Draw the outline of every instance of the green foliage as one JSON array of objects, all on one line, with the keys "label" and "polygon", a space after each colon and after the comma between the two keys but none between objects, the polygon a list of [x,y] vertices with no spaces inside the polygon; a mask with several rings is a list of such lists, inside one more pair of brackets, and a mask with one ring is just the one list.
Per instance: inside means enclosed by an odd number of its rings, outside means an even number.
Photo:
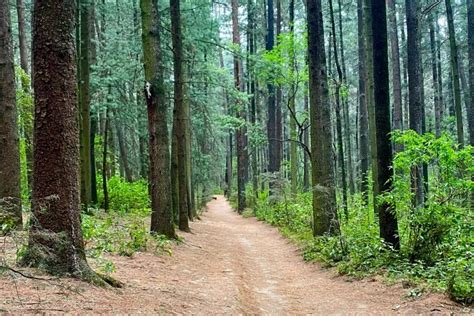
[{"label": "green foliage", "polygon": [[[286,196],[284,180],[275,197],[269,197],[268,192],[261,192],[255,206],[255,213],[257,218],[279,227],[284,234],[302,245],[304,260],[318,260],[328,266],[336,267],[339,273],[360,277],[372,274],[382,274],[391,279],[402,279],[413,285],[421,283],[431,288],[447,291],[454,299],[466,302],[472,301],[474,294],[474,221],[472,211],[469,207],[471,202],[469,194],[473,193],[473,162],[472,147],[459,148],[447,134],[437,139],[431,133],[421,136],[411,131],[403,133],[395,133],[394,140],[403,144],[404,150],[396,155],[394,162],[393,190],[378,198],[378,203],[384,201],[390,203],[399,220],[400,237],[402,246],[399,252],[392,250],[379,236],[378,218],[373,214],[372,200],[368,207],[360,194],[353,195],[349,200],[349,216],[347,220],[340,216],[341,232],[340,236],[326,236],[314,238],[311,232],[312,208],[312,193],[301,193],[294,197]],[[422,163],[428,164],[430,173],[429,192],[424,206],[416,209],[412,207],[413,195],[411,188],[410,169]],[[420,288],[416,288],[407,295],[416,296],[421,294]]]},{"label": "green foliage", "polygon": [[[122,213],[137,212],[141,212],[148,215],[150,208],[150,204],[148,192],[148,186],[146,180],[139,180],[131,183],[127,182],[122,178],[118,176],[114,176],[108,180],[109,206],[110,209]],[[102,190],[99,190],[98,198],[100,203],[104,199]],[[102,178],[98,176],[98,188],[102,188]]]},{"label": "green foliage", "polygon": [[140,210],[124,214],[115,213],[106,213],[102,211],[95,211],[92,215],[82,214],[82,228],[87,255],[95,260],[102,270],[107,273],[113,272],[115,268],[110,260],[104,257],[104,254],[117,254],[123,256],[132,256],[137,252],[151,251],[156,254],[161,254],[165,253],[171,255],[171,241],[164,236],[150,234],[149,229],[149,214]]}]

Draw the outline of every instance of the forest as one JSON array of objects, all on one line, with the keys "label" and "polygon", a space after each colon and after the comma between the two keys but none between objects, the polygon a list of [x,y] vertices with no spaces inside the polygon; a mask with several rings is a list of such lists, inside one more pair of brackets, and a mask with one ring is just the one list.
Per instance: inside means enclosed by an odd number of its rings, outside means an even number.
[{"label": "forest", "polygon": [[0,0],[0,314],[31,313],[208,314],[282,315],[471,313],[474,291],[474,0]]}]

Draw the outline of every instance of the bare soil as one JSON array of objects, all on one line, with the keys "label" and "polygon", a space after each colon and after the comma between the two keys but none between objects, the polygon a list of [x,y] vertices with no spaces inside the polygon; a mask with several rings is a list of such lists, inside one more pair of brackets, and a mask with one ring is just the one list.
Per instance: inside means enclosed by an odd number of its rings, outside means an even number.
[{"label": "bare soil", "polygon": [[172,256],[158,256],[148,253],[139,253],[131,258],[110,255],[117,268],[113,276],[126,284],[123,289],[108,289],[100,288],[72,279],[62,279],[58,281],[44,281],[25,278],[15,274],[0,277],[0,314],[21,314],[30,313],[53,314],[72,313],[143,314],[248,315],[298,315],[309,314],[324,315],[411,314],[440,315],[470,313],[470,310],[454,303],[440,293],[425,294],[417,299],[407,298],[408,290],[399,285],[388,286],[374,279],[356,281],[334,275],[334,271],[322,268],[317,264],[304,263],[297,247],[282,236],[278,230],[252,218],[246,219],[234,213],[226,200],[219,196],[208,205],[208,211],[202,216],[202,220],[192,223],[192,233],[182,233],[185,243],[174,247]]}]

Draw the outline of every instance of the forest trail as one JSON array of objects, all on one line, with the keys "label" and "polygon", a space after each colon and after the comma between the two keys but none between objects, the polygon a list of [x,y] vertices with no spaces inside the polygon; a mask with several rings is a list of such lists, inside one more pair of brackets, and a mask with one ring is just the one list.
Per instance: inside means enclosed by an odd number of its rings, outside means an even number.
[{"label": "forest trail", "polygon": [[[192,233],[184,233],[185,243],[174,248],[172,256],[157,256],[147,253],[140,253],[131,258],[111,256],[118,270],[112,275],[125,283],[124,289],[114,290],[97,288],[74,280],[68,280],[59,287],[36,281],[21,278],[16,281],[16,291],[5,292],[1,286],[6,284],[4,279],[0,279],[0,313],[6,311],[15,313],[24,311],[45,312],[70,312],[172,314],[215,315],[298,315],[315,314],[319,315],[378,314],[448,314],[461,311],[459,307],[440,294],[428,294],[417,300],[405,298],[408,290],[398,285],[390,287],[374,280],[351,281],[343,277],[335,277],[331,271],[321,268],[318,264],[304,263],[296,247],[275,229],[252,218],[246,219],[233,212],[229,204],[221,195],[208,204],[208,211],[203,214],[202,220],[192,223]],[[66,287],[75,288],[79,291],[67,291]]]}]

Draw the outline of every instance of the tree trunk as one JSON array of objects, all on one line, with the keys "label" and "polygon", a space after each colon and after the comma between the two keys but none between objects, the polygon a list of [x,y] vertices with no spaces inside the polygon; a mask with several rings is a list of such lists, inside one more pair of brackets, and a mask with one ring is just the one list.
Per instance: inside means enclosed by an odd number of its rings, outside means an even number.
[{"label": "tree trunk", "polygon": [[[395,0],[388,0],[388,11],[390,30],[389,37],[390,35],[390,43],[392,62],[392,83],[393,105],[393,115],[392,124],[394,130],[403,130],[403,118],[402,97],[401,76],[398,31],[396,4]],[[402,147],[398,144],[394,144],[394,151],[398,152],[402,150]]]},{"label": "tree trunk", "polygon": [[17,121],[18,116],[16,104],[15,78],[14,63],[13,42],[11,28],[9,0],[0,0],[0,149],[0,223],[7,224],[9,228],[21,228],[22,224],[20,172],[19,135]]},{"label": "tree trunk", "polygon": [[369,151],[370,151],[368,135],[369,131],[366,83],[366,53],[365,36],[363,0],[357,0],[358,9],[357,7],[358,25],[358,59],[359,57],[358,66],[359,84],[358,89],[359,101],[359,124],[358,128],[359,132],[360,178],[360,189],[365,198],[367,198],[368,186],[367,180],[369,165]]},{"label": "tree trunk", "polygon": [[75,44],[73,34],[76,21],[75,16],[76,7],[74,1],[57,1],[35,1],[33,23],[33,45],[35,106],[34,161],[34,177],[32,199],[32,216],[28,249],[23,259],[24,263],[30,266],[40,266],[55,274],[67,274],[99,284],[105,284],[104,280],[93,272],[87,264],[84,248],[80,219],[80,210],[79,183],[80,177],[79,154],[79,143],[77,90],[75,55]]},{"label": "tree trunk", "polygon": [[[236,133],[237,155],[237,175],[238,197],[238,212],[242,213],[246,206],[245,187],[245,174],[246,162],[245,156],[246,152],[245,143],[245,134],[246,130],[244,125],[237,129]],[[238,0],[231,0],[232,10],[232,31],[233,45],[240,48],[240,37],[238,19]],[[239,55],[234,54],[234,85],[236,90],[243,93],[243,85],[241,69],[241,61]],[[245,105],[238,101],[237,118],[245,121]]]},{"label": "tree trunk", "polygon": [[[277,138],[276,121],[276,111],[275,88],[272,82],[267,82],[268,96],[268,119],[267,126],[268,148],[268,158],[269,163],[268,168],[268,172],[273,173],[279,171],[278,163],[279,151],[279,146]],[[267,0],[267,23],[266,46],[266,51],[272,51],[274,44],[274,13],[273,0]]]},{"label": "tree trunk", "polygon": [[339,225],[336,212],[336,202],[335,191],[332,146],[332,132],[326,68],[326,59],[324,45],[324,26],[323,22],[321,0],[307,0],[307,7],[308,37],[308,48],[310,89],[311,149],[313,188],[313,236],[320,236],[326,234],[337,234],[339,231]]},{"label": "tree trunk", "polygon": [[[109,135],[108,135],[110,127],[109,110],[108,103],[106,106],[104,121],[105,120],[104,128],[103,141],[102,166],[102,187],[104,198],[102,205],[102,207],[106,212],[109,208],[109,202],[107,182],[108,178],[107,177],[107,172],[108,168],[107,163],[108,151]],[[110,85],[109,87],[109,93],[110,91]]]},{"label": "tree trunk", "polygon": [[81,202],[86,209],[91,201],[91,165],[90,154],[91,150],[90,135],[90,95],[89,91],[90,79],[90,30],[89,28],[90,0],[79,0],[80,6],[80,34],[79,61],[80,65],[79,78],[79,103],[81,115],[80,126],[80,145],[81,167]]},{"label": "tree trunk", "polygon": [[334,14],[333,4],[333,0],[329,0],[329,8],[331,24],[332,36],[332,44],[334,56],[334,60],[336,65],[337,76],[337,80],[335,84],[335,100],[336,106],[335,110],[336,118],[337,145],[338,153],[338,157],[339,167],[341,171],[342,195],[342,207],[343,207],[346,219],[348,218],[347,199],[347,190],[346,167],[344,160],[344,156],[343,137],[342,133],[341,106],[341,97],[340,92],[341,86],[343,82],[343,73],[339,62],[339,58],[337,46],[336,32]]},{"label": "tree trunk", "polygon": [[[29,74],[28,50],[27,49],[26,42],[25,19],[25,8],[23,0],[16,0],[16,5],[18,21],[19,42],[20,62],[21,67],[25,73]],[[22,87],[25,89],[29,89],[29,87]]]},{"label": "tree trunk", "polygon": [[459,68],[458,51],[456,42],[453,15],[451,4],[451,0],[445,0],[447,20],[448,24],[449,38],[450,48],[452,80],[454,95],[454,106],[456,118],[457,132],[458,143],[462,146],[464,145],[464,130],[462,118],[461,92],[460,83]]},{"label": "tree trunk", "polygon": [[190,231],[188,218],[189,210],[187,191],[188,191],[188,183],[186,175],[186,165],[187,161],[186,156],[186,131],[187,119],[184,98],[183,55],[181,25],[180,0],[170,0],[171,25],[173,50],[174,72],[174,101],[176,120],[177,154],[178,162],[179,214],[179,229],[185,231]]},{"label": "tree trunk", "polygon": [[[297,195],[298,165],[298,160],[297,145],[298,137],[297,133],[296,114],[296,96],[297,90],[296,83],[293,81],[291,84],[289,95],[290,100],[289,101],[290,112],[291,112],[289,125],[290,133],[290,165],[291,187],[291,191],[293,195]],[[289,15],[290,39],[290,65],[292,74],[296,74],[296,58],[295,43],[294,20],[295,0],[290,0]]]},{"label": "tree trunk", "polygon": [[[407,30],[407,51],[408,61],[407,65],[408,75],[409,100],[410,128],[420,134],[424,133],[424,120],[423,116],[424,110],[424,106],[422,96],[423,79],[421,69],[422,65],[421,61],[420,42],[419,16],[420,8],[419,1],[406,0]],[[423,169],[421,165],[412,170],[412,185],[415,192],[415,206],[422,206],[424,202]]]},{"label": "tree trunk", "polygon": [[[442,110],[440,104],[440,98],[439,93],[440,93],[438,76],[442,75],[438,73],[437,63],[436,42],[436,36],[434,23],[433,19],[433,15],[429,15],[428,20],[429,25],[430,43],[431,58],[432,74],[434,101],[435,125],[435,133],[436,137],[441,137],[441,126]],[[437,20],[437,16],[435,15],[435,16]]]},{"label": "tree trunk", "polygon": [[468,111],[468,118],[470,137],[470,145],[474,147],[474,0],[468,0],[468,43],[469,65],[469,72],[470,94],[470,111]]},{"label": "tree trunk", "polygon": [[[391,190],[391,179],[393,174],[392,163],[392,146],[390,138],[391,129],[390,114],[389,83],[387,34],[386,6],[384,0],[372,0],[372,29],[373,43],[372,50],[373,54],[374,84],[375,117],[376,125],[376,135],[377,159],[372,162],[377,165],[377,177],[374,177],[374,191],[380,194]],[[374,203],[379,216],[380,233],[380,237],[397,249],[401,246],[399,242],[397,220],[387,203],[379,204]]]},{"label": "tree trunk", "polygon": [[149,147],[149,163],[150,167],[149,178],[149,183],[152,209],[151,228],[151,232],[167,236],[169,239],[177,237],[174,230],[171,194],[171,181],[170,160],[168,126],[167,120],[168,112],[165,90],[161,45],[160,22],[160,13],[157,2],[152,0],[140,0],[140,4],[142,20],[142,41],[144,56],[144,63],[145,81],[144,94],[147,107],[148,119]]}]

